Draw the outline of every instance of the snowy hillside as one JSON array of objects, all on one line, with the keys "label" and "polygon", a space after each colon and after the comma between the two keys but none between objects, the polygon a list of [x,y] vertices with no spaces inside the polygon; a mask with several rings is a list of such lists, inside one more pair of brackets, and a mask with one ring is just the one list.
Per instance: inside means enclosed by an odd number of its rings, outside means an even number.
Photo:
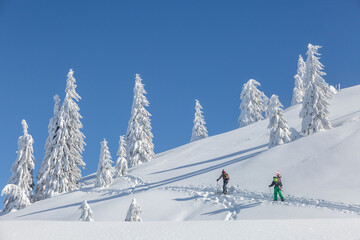
[{"label": "snowy hillside", "polygon": [[[134,223],[130,226],[124,223],[94,223],[90,225],[83,223],[84,230],[94,226],[102,230],[106,226],[112,231],[118,231],[118,226],[124,229],[128,227],[133,230],[135,224],[149,229],[152,221],[179,221],[200,220],[194,225],[167,223],[158,223],[158,226],[166,225],[170,229],[176,229],[178,225],[185,233],[196,232],[193,226],[198,226],[199,231],[204,231],[209,227],[202,221],[215,220],[247,220],[237,225],[224,225],[224,221],[218,224],[209,223],[210,228],[228,231],[228,227],[233,226],[233,236],[240,232],[247,237],[252,225],[262,225],[268,230],[281,219],[293,219],[287,222],[289,229],[298,229],[288,233],[295,234],[297,230],[303,231],[315,225],[325,229],[321,233],[329,239],[335,239],[328,236],[327,225],[329,230],[337,229],[340,237],[345,235],[348,239],[359,237],[360,187],[360,146],[360,86],[341,90],[330,102],[330,118],[334,129],[303,137],[287,144],[268,149],[267,145],[269,140],[268,119],[239,129],[193,142],[157,155],[153,161],[129,169],[129,176],[117,178],[109,188],[94,188],[95,174],[83,178],[80,190],[37,202],[23,210],[0,216],[0,240],[4,236],[9,236],[11,221],[27,221],[16,224],[34,229],[36,224],[28,221],[35,220],[77,221],[80,215],[78,209],[83,200],[87,200],[93,211],[95,221],[124,221],[131,199],[135,197],[144,212],[140,215],[145,223]],[[274,204],[268,187],[276,170],[280,171],[283,177],[284,191],[286,202]],[[297,105],[284,110],[284,117],[288,120],[290,127],[300,130],[299,113],[301,106]],[[220,180],[218,187],[216,181],[223,168],[230,174],[230,194],[225,196],[216,193],[220,190]],[[43,224],[56,232],[55,226],[50,221]],[[64,222],[64,226],[81,226],[80,222],[72,225]],[[258,236],[266,236],[261,230]],[[214,235],[206,239],[221,237]],[[174,235],[174,239],[182,239]],[[304,238],[308,235],[298,235]]]}]

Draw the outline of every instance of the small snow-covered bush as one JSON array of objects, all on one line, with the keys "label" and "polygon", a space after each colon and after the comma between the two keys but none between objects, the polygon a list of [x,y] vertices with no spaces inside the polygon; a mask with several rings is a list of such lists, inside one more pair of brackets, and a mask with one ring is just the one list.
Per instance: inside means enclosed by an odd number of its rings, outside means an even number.
[{"label": "small snow-covered bush", "polygon": [[127,215],[125,221],[140,222],[142,222],[142,219],[138,216],[142,211],[135,198],[134,198],[128,210]]},{"label": "small snow-covered bush", "polygon": [[93,213],[91,209],[86,200],[84,200],[79,208],[79,209],[81,212],[80,220],[83,221],[94,221]]}]

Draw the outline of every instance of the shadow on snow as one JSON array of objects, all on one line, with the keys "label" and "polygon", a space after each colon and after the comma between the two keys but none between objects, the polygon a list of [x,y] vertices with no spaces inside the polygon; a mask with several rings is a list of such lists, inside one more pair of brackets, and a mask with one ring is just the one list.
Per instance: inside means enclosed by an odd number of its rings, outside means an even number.
[{"label": "shadow on snow", "polygon": [[[174,177],[160,181],[152,183],[139,185],[119,191],[119,194],[97,199],[93,200],[89,200],[88,203],[91,204],[103,201],[110,200],[130,195],[131,194],[139,193],[147,190],[156,188],[172,183],[180,181],[186,179],[190,178],[215,170],[249,159],[258,155],[266,151],[267,150],[260,150],[260,151],[236,158],[223,162],[198,170],[185,174]],[[182,168],[190,167],[204,163],[218,161],[229,157],[234,156],[254,150],[262,148],[268,145],[261,145],[257,147],[227,155],[202,162],[183,166]],[[20,218],[32,215],[51,211],[61,209],[78,206],[82,204],[82,202],[75,203],[58,207],[47,209],[26,214],[18,216],[17,218]],[[78,191],[84,191],[79,189]]]}]

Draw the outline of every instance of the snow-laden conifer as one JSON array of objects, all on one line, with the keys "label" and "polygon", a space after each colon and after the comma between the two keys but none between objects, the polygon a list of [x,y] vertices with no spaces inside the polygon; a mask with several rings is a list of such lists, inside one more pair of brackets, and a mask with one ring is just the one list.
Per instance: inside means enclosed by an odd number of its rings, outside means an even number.
[{"label": "snow-laden conifer", "polygon": [[328,104],[327,100],[332,97],[332,94],[329,86],[321,76],[326,75],[323,71],[323,65],[319,61],[321,55],[317,52],[320,46],[309,44],[307,53],[306,68],[305,82],[306,90],[303,102],[301,111],[299,116],[302,118],[302,126],[301,131],[306,134],[310,134],[318,131],[330,129],[331,125],[329,118]]},{"label": "snow-laden conifer", "polygon": [[264,111],[263,109],[264,113],[265,119],[268,119],[270,116],[269,109],[270,99],[264,94],[263,98],[264,104]]},{"label": "snow-laden conifer", "polygon": [[206,128],[205,123],[204,116],[202,115],[203,111],[202,112],[202,107],[197,99],[195,99],[195,116],[193,121],[194,125],[193,126],[192,133],[191,142],[195,141],[208,137],[208,132]]},{"label": "snow-laden conifer", "polygon": [[51,184],[51,175],[49,175],[49,172],[52,168],[54,163],[52,157],[54,147],[55,149],[57,132],[59,128],[59,119],[58,115],[61,107],[60,103],[60,99],[58,95],[55,95],[54,98],[55,103],[54,108],[54,116],[50,120],[48,127],[48,137],[45,146],[45,155],[40,168],[37,176],[38,182],[36,186],[36,192],[34,198],[35,202],[36,201],[44,199],[48,197],[46,193],[47,190],[50,186],[47,185]]},{"label": "snow-laden conifer", "polygon": [[124,136],[120,136],[119,144],[119,148],[117,154],[118,157],[116,162],[115,169],[115,173],[114,177],[118,177],[126,175],[128,170],[128,166],[126,156],[127,158],[126,151],[126,146],[124,138]]},{"label": "snow-laden conifer", "polygon": [[139,74],[136,74],[134,92],[134,96],[131,114],[126,135],[126,139],[128,162],[128,166],[130,167],[144,163],[150,161],[154,158],[154,146],[152,142],[153,135],[151,131],[151,125],[150,118],[151,114],[144,108],[149,106],[149,102],[145,96],[146,92],[143,84]]},{"label": "snow-laden conifer", "polygon": [[[12,174],[9,180],[8,184],[13,184],[19,187],[29,199],[31,201],[35,184],[34,183],[33,173],[35,166],[35,162],[34,164],[35,159],[33,155],[33,144],[34,142],[32,136],[28,132],[28,126],[25,120],[22,120],[23,135],[19,137],[18,141],[18,145],[17,158],[13,164],[11,170]],[[8,196],[4,201],[11,201]]]},{"label": "snow-laden conifer", "polygon": [[89,205],[86,200],[84,200],[79,208],[80,212],[81,210],[81,215],[79,219],[82,221],[92,221],[90,222],[94,221],[93,213]]},{"label": "snow-laden conifer", "polygon": [[57,115],[57,130],[54,138],[53,139],[53,146],[50,156],[47,160],[39,180],[39,184],[43,185],[39,189],[38,200],[48,198],[63,193],[69,192],[78,189],[78,182],[81,178],[81,171],[79,166],[84,167],[85,163],[83,162],[81,154],[84,149],[85,142],[83,133],[79,130],[83,127],[80,121],[81,117],[79,113],[79,108],[75,101],[78,101],[82,98],[75,92],[76,85],[76,81],[73,75],[73,71],[71,68],[67,76],[66,95],[62,105]]},{"label": "snow-laden conifer", "polygon": [[297,74],[294,76],[295,80],[294,84],[293,95],[291,105],[295,105],[302,102],[304,98],[306,87],[305,89],[305,84],[304,80],[306,71],[306,66],[304,61],[301,55],[299,55],[297,70]]},{"label": "snow-laden conifer", "polygon": [[255,122],[265,119],[262,114],[265,110],[264,101],[266,101],[266,97],[264,93],[258,90],[256,86],[260,86],[260,83],[253,79],[250,79],[247,83],[243,85],[241,95],[240,97],[241,101],[240,107],[241,113],[238,120],[241,128]]},{"label": "snow-laden conifer", "polygon": [[283,108],[282,110],[283,105],[280,102],[277,95],[272,95],[271,99],[270,97],[269,110],[270,115],[269,118],[269,123],[268,128],[272,130],[270,130],[270,135],[269,148],[273,147],[277,145],[283,144],[291,141],[291,133],[288,125],[286,120],[284,119],[283,114]]},{"label": "snow-laden conifer", "polygon": [[112,166],[113,161],[111,160],[111,156],[107,145],[107,141],[104,139],[101,143],[101,147],[100,156],[97,173],[96,176],[95,187],[107,187],[112,184],[113,180],[114,170]]},{"label": "snow-laden conifer", "polygon": [[125,221],[138,222],[142,222],[142,220],[139,216],[139,215],[142,211],[135,198],[134,198],[128,210],[127,215]]},{"label": "snow-laden conifer", "polygon": [[[68,141],[71,142],[70,147],[70,153],[71,157],[75,163],[76,166],[80,166],[84,168],[85,164],[82,159],[82,155],[81,155],[84,150],[85,143],[84,140],[85,137],[81,130],[83,126],[80,120],[82,117],[79,112],[80,108],[78,106],[76,102],[82,99],[77,93],[75,89],[77,87],[75,78],[73,77],[73,73],[74,73],[72,69],[69,70],[66,88],[66,94],[61,111],[62,110],[63,112],[59,114],[63,114],[68,133]],[[80,169],[78,169],[79,175],[76,176],[76,179],[79,180],[81,179],[81,174]]]},{"label": "snow-laden conifer", "polygon": [[2,211],[4,214],[17,210],[24,208],[30,205],[30,201],[28,196],[27,196],[26,192],[16,185],[12,184],[7,184],[4,188],[1,193],[1,196],[6,195],[5,201],[4,202],[4,206]]}]

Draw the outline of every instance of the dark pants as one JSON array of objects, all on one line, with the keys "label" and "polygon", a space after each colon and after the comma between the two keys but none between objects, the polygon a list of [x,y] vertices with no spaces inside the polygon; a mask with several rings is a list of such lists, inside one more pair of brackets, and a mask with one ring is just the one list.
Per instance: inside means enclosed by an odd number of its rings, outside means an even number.
[{"label": "dark pants", "polygon": [[226,194],[227,192],[227,185],[229,181],[223,181],[223,193]]}]

